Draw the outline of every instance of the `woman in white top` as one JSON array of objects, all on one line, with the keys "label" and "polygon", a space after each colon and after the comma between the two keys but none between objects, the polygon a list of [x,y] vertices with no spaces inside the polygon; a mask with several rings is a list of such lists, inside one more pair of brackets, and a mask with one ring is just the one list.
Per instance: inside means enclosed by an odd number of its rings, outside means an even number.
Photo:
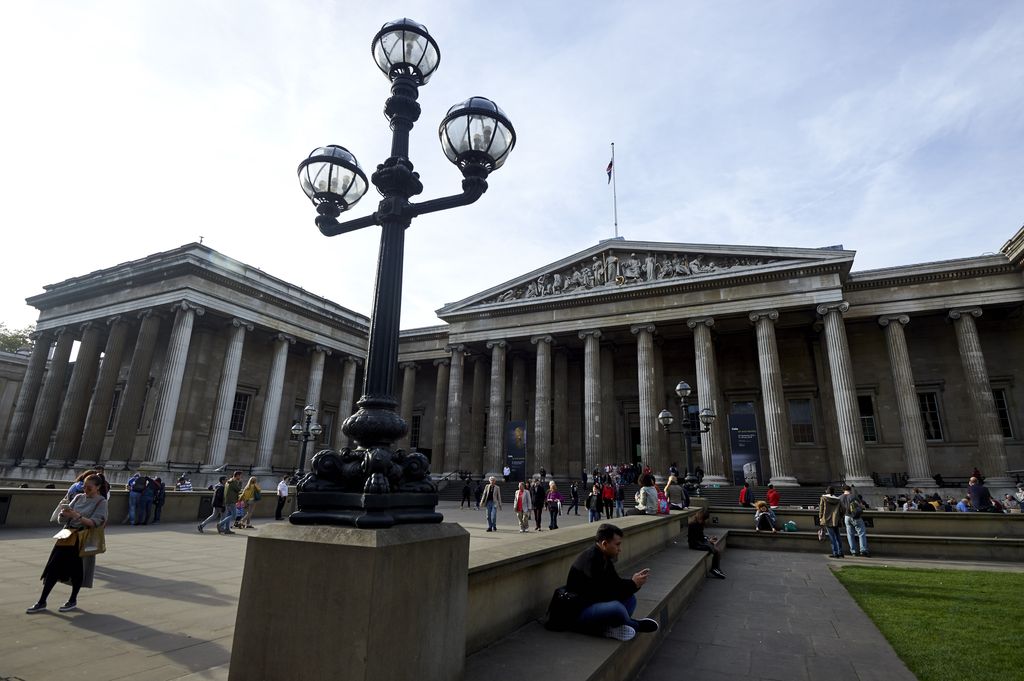
[{"label": "woman in white top", "polygon": [[642,487],[636,496],[636,508],[627,511],[627,515],[656,515],[658,508],[658,497],[654,479],[652,475],[648,474],[641,477],[641,483]]}]

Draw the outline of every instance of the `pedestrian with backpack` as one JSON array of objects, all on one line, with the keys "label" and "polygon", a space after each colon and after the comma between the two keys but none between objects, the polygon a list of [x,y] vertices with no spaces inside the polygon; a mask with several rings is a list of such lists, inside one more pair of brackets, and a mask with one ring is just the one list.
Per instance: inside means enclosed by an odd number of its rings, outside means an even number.
[{"label": "pedestrian with backpack", "polygon": [[850,485],[843,485],[843,494],[840,498],[840,503],[844,512],[845,524],[850,553],[856,556],[870,557],[866,533],[866,526],[862,516],[865,507],[863,499],[860,495],[854,495]]}]

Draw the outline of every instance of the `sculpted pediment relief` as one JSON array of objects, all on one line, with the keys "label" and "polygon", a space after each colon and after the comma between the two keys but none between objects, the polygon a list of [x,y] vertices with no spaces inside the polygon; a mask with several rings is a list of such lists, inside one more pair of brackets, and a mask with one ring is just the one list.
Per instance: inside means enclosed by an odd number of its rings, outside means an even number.
[{"label": "sculpted pediment relief", "polygon": [[479,309],[505,308],[560,300],[573,301],[594,296],[598,297],[627,289],[635,289],[638,294],[643,290],[705,282],[711,286],[715,280],[768,273],[841,262],[848,273],[855,253],[834,247],[813,249],[740,246],[719,246],[618,240],[611,243],[606,242],[460,301],[445,305],[438,312],[441,317]]},{"label": "sculpted pediment relief", "polygon": [[608,250],[571,265],[540,275],[535,279],[510,287],[499,294],[478,301],[485,304],[579,293],[610,288],[660,282],[673,279],[697,277],[741,269],[758,267],[780,262],[779,258],[751,256],[677,252],[669,253]]}]

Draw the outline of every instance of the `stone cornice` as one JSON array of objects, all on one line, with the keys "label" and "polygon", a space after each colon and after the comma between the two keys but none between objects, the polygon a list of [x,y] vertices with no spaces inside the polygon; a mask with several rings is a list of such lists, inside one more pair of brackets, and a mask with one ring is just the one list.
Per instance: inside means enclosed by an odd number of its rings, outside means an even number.
[{"label": "stone cornice", "polygon": [[844,291],[849,291],[968,279],[1016,272],[1017,268],[1009,261],[1006,255],[999,254],[913,265],[852,272],[843,287]]},{"label": "stone cornice", "polygon": [[1024,267],[1024,225],[1002,246],[1000,250],[1010,261],[1018,267]]}]

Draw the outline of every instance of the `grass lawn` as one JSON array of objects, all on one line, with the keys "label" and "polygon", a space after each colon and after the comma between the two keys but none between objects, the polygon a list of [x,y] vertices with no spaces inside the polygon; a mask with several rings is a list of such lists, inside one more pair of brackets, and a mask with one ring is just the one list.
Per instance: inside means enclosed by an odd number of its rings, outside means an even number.
[{"label": "grass lawn", "polygon": [[1024,679],[1024,654],[1020,627],[1024,597],[1024,573],[982,572],[855,566],[836,570],[836,576],[880,630],[919,681],[947,681],[953,678],[987,679],[1005,681]]}]

